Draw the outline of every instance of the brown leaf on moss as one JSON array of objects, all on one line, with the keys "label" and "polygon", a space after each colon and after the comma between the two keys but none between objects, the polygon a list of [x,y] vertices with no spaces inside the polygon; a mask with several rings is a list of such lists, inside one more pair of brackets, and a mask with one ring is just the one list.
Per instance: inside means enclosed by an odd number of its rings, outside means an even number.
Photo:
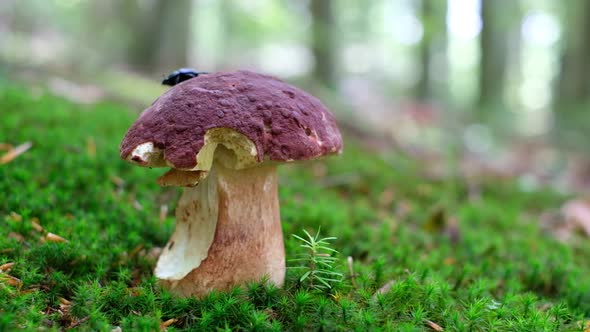
[{"label": "brown leaf on moss", "polygon": [[567,222],[582,230],[587,236],[590,236],[590,200],[577,199],[568,202],[562,206],[561,211]]},{"label": "brown leaf on moss", "polygon": [[24,241],[24,237],[21,234],[13,232],[10,232],[8,235],[8,237],[16,240],[19,242],[23,242]]},{"label": "brown leaf on moss", "polygon": [[23,283],[22,282],[21,280],[15,277],[13,277],[7,274],[0,274],[0,282],[4,283],[10,286],[16,287],[20,289],[21,288]]},{"label": "brown leaf on moss", "polygon": [[43,232],[45,231],[43,227],[39,224],[39,219],[37,218],[32,218],[31,222],[33,229],[34,229],[38,232],[44,233]]},{"label": "brown leaf on moss", "polygon": [[72,304],[71,301],[68,300],[62,297],[58,297],[59,302],[59,306],[62,311],[63,314],[67,314],[68,313],[70,309]]},{"label": "brown leaf on moss", "polygon": [[34,287],[24,290],[21,291],[20,294],[26,294],[31,293],[37,291],[39,291],[39,288],[35,287]]},{"label": "brown leaf on moss", "polygon": [[162,330],[166,330],[166,328],[175,323],[179,320],[175,318],[172,318],[160,324],[160,329]]},{"label": "brown leaf on moss", "polygon": [[7,218],[8,220],[16,222],[21,222],[23,218],[22,217],[21,215],[13,211],[7,216]]},{"label": "brown leaf on moss", "polygon": [[587,237],[590,237],[590,200],[588,199],[579,198],[565,202],[559,210],[556,209],[544,212],[540,218],[542,228],[562,242],[567,242],[576,239],[575,234],[582,234]]},{"label": "brown leaf on moss", "polygon": [[452,265],[456,263],[456,259],[453,257],[448,257],[444,259],[443,263],[446,265]]},{"label": "brown leaf on moss", "polygon": [[10,262],[2,265],[0,265],[0,272],[9,272],[14,265],[16,263],[12,262]]},{"label": "brown leaf on moss", "polygon": [[48,233],[47,233],[44,239],[49,242],[68,242],[66,239],[60,236],[50,232]]},{"label": "brown leaf on moss", "polygon": [[111,175],[109,178],[112,183],[116,186],[119,187],[123,187],[125,183],[125,181],[120,177],[119,176]]}]

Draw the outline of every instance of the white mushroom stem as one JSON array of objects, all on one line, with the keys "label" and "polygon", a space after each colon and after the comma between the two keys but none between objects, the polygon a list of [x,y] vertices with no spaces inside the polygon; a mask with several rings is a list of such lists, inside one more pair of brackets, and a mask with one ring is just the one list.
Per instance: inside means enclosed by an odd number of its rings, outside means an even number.
[{"label": "white mushroom stem", "polygon": [[178,204],[176,212],[177,223],[175,231],[159,259],[155,272],[156,277],[167,287],[175,293],[186,296],[202,296],[214,289],[227,290],[235,285],[266,278],[275,285],[282,286],[285,274],[285,257],[279,210],[277,173],[275,165],[265,165],[238,170],[227,168],[220,163],[214,162],[206,177],[195,187],[186,188]]}]

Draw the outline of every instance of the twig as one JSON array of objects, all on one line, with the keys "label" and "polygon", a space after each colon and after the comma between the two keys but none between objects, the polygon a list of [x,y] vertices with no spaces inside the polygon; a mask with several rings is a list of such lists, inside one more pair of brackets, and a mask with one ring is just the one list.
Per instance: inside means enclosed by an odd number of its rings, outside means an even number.
[{"label": "twig", "polygon": [[5,164],[12,161],[14,159],[28,150],[32,147],[32,143],[28,141],[10,150],[0,158],[0,164]]},{"label": "twig", "polygon": [[382,295],[388,292],[394,284],[396,282],[393,280],[391,280],[388,282],[376,291],[372,298],[374,300],[376,300],[379,295]]},{"label": "twig", "polygon": [[356,276],[354,272],[353,265],[353,258],[352,256],[348,256],[347,259],[347,261],[349,272],[351,282],[354,288],[358,288],[358,286],[355,279]]},{"label": "twig", "polygon": [[424,322],[427,325],[431,328],[436,331],[444,331],[444,329],[439,325],[435,323],[434,322],[427,319],[425,319]]},{"label": "twig", "polygon": [[162,204],[160,207],[160,209],[159,218],[160,222],[164,222],[168,213],[168,206],[166,204]]},{"label": "twig", "polygon": [[68,328],[69,329],[71,329],[78,326],[83,323],[89,320],[90,318],[90,316],[87,316],[77,321],[72,323]]}]

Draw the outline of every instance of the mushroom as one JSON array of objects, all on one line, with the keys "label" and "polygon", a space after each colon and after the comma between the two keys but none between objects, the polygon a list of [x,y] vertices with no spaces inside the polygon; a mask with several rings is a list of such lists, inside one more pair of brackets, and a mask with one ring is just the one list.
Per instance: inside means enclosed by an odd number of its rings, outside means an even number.
[{"label": "mushroom", "polygon": [[236,285],[265,278],[279,287],[283,285],[285,273],[285,256],[279,209],[277,166],[282,163],[316,158],[342,152],[342,140],[333,116],[318,99],[299,89],[272,77],[248,71],[237,71],[203,75],[183,82],[169,89],[141,114],[125,135],[120,148],[121,157],[130,162],[147,167],[170,167],[171,169],[156,181],[163,186],[183,186],[184,190],[176,209],[176,229],[161,254],[155,268],[155,274],[161,284],[175,293],[184,296],[202,296],[213,290],[226,290]]}]

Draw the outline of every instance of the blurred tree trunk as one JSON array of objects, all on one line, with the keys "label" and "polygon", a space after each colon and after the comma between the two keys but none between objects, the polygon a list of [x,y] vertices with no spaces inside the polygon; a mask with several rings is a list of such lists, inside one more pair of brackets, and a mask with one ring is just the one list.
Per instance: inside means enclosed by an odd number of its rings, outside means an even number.
[{"label": "blurred tree trunk", "polygon": [[480,106],[499,105],[503,105],[503,90],[505,82],[507,63],[509,56],[511,31],[515,29],[520,21],[520,11],[518,1],[509,1],[481,0],[481,10],[482,28],[480,38],[480,64],[479,87],[479,96],[478,101]]},{"label": "blurred tree trunk", "polygon": [[313,74],[318,81],[325,86],[334,88],[336,84],[336,58],[334,26],[335,24],[333,9],[333,0],[310,0],[310,11],[312,19],[312,25],[311,29],[312,35],[312,51],[314,56],[315,64]]},{"label": "blurred tree trunk", "polygon": [[235,52],[236,49],[240,49],[239,40],[239,36],[240,30],[236,21],[237,17],[234,0],[223,0],[218,3],[219,17],[222,21],[220,32],[221,36],[218,44],[219,49],[217,54],[226,56],[219,56],[216,62],[222,68],[231,68],[234,63],[240,63],[240,59],[237,59],[240,55]]},{"label": "blurred tree trunk", "polygon": [[166,72],[177,67],[186,65],[188,53],[190,30],[191,0],[178,0],[174,1],[162,0],[157,0],[151,3],[143,0],[125,0],[119,2],[120,10],[123,19],[131,33],[130,42],[128,46],[127,59],[132,68],[149,73],[165,70]]},{"label": "blurred tree trunk", "polygon": [[440,75],[446,74],[446,68],[441,68],[441,66],[435,66],[435,56],[444,56],[446,47],[446,17],[447,5],[445,0],[436,1],[426,0],[420,1],[420,17],[423,28],[423,36],[419,50],[419,58],[421,71],[419,79],[416,86],[416,97],[421,100],[426,100],[432,98],[434,94],[434,88],[431,75],[435,69],[437,72],[435,76],[440,80]]},{"label": "blurred tree trunk", "polygon": [[567,5],[564,26],[564,50],[561,57],[560,72],[558,77],[555,104],[561,106],[570,106],[588,101],[588,95],[590,92],[590,81],[588,78],[590,71],[590,1],[584,0],[567,2]]},{"label": "blurred tree trunk", "polygon": [[158,19],[157,5],[149,6],[141,6],[141,0],[124,0],[119,2],[121,19],[125,24],[130,34],[129,41],[127,48],[127,63],[134,69],[145,72],[151,72],[157,60],[157,49],[159,28],[160,23]]},{"label": "blurred tree trunk", "polygon": [[189,46],[191,34],[191,13],[192,5],[191,0],[177,0],[173,1],[167,0],[158,0],[160,6],[162,23],[160,28],[159,43],[159,60],[158,67],[163,70],[168,71],[187,66],[188,60]]}]

